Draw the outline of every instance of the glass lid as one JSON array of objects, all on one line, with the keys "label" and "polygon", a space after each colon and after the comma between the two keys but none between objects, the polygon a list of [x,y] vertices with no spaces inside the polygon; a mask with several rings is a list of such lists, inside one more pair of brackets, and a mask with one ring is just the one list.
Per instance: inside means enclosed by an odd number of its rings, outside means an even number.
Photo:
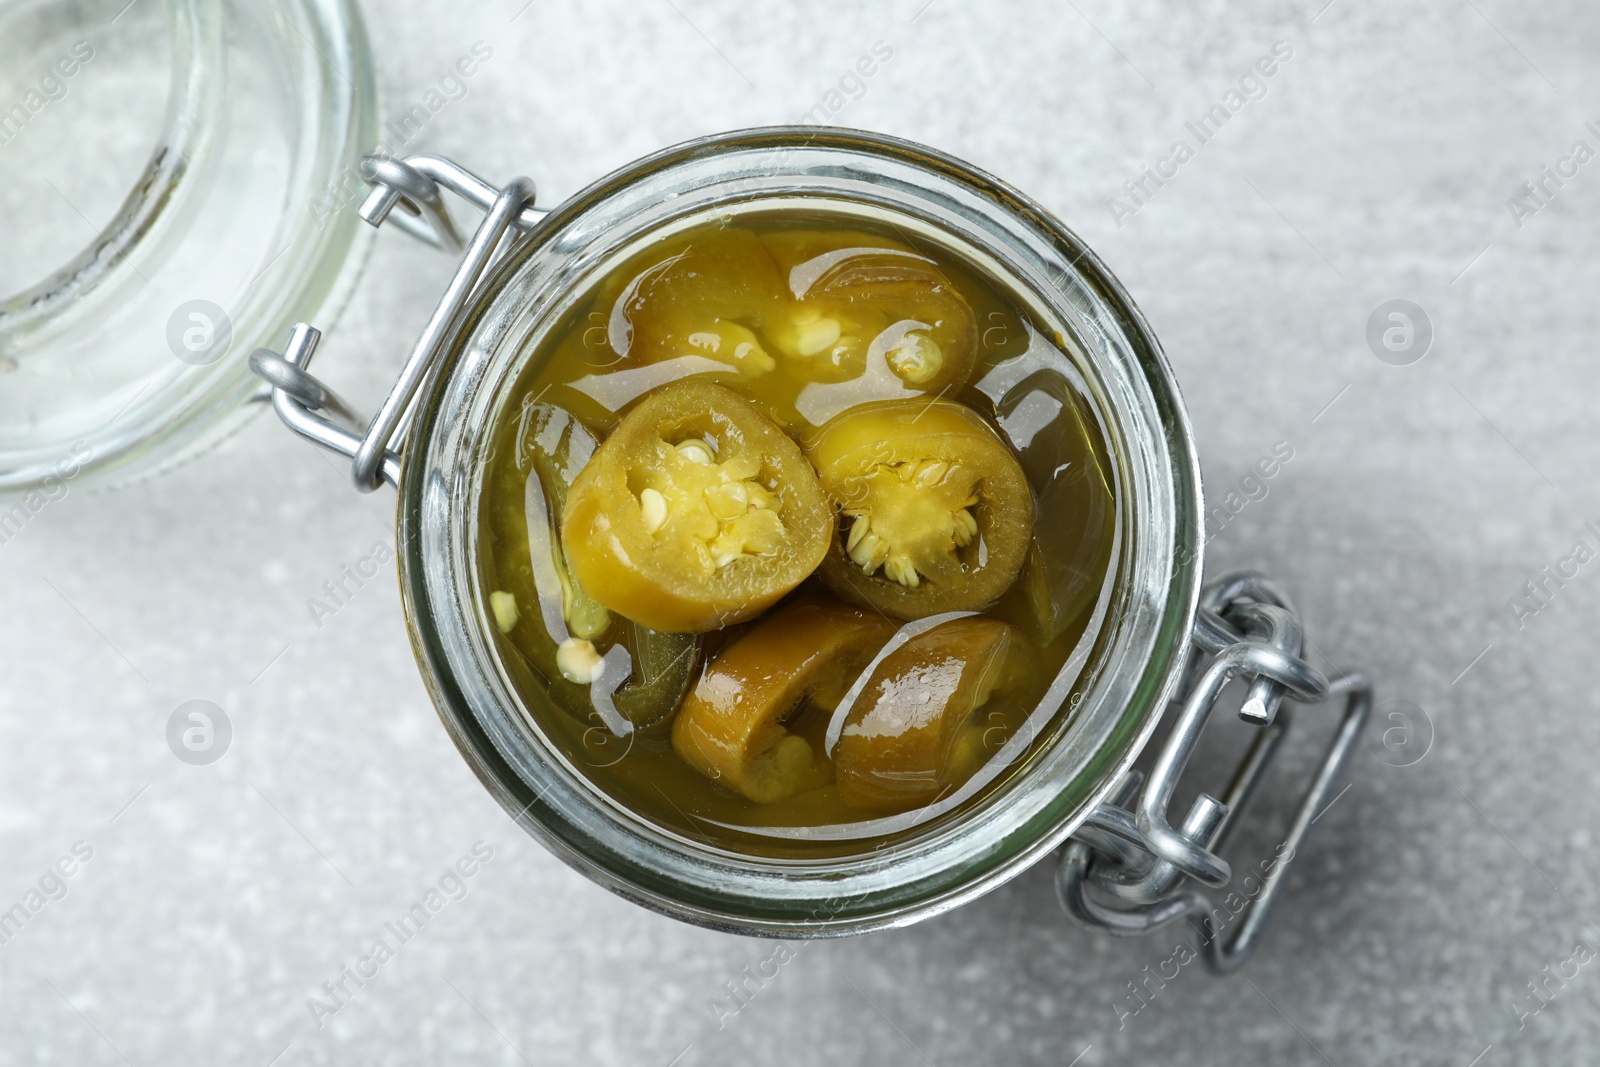
[{"label": "glass lid", "polygon": [[59,480],[126,482],[166,465],[221,435],[256,388],[245,361],[254,346],[278,343],[292,322],[316,314],[337,291],[357,236],[358,155],[376,137],[373,78],[364,28],[351,0],[145,0],[14,0],[0,3],[0,316],[0,495],[15,497]]}]

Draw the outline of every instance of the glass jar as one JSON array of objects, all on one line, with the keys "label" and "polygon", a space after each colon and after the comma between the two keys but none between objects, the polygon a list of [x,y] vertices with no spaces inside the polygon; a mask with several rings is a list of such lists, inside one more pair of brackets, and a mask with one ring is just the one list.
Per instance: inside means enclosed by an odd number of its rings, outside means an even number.
[{"label": "glass jar", "polygon": [[[586,873],[648,906],[710,925],[766,934],[850,932],[903,923],[957,904],[1022,870],[1057,845],[1117,781],[1155,724],[1181,669],[1198,593],[1200,509],[1196,461],[1186,416],[1159,345],[1124,292],[1085,245],[1016,193],[950,158],[883,136],[777,128],[704,139],[644,159],[588,188],[544,219],[484,283],[414,415],[400,466],[400,566],[408,623],[431,690],[450,732],[489,788],[526,828]],[[499,402],[545,329],[562,320],[587,284],[649,240],[705,222],[756,211],[820,213],[869,220],[947,247],[1003,282],[1045,328],[1070,339],[1071,374],[1096,411],[1114,461],[1119,559],[1100,612],[1099,644],[1086,640],[1044,699],[1059,706],[1076,683],[1083,694],[1068,729],[1037,744],[1027,772],[961,817],[900,841],[892,850],[844,859],[789,861],[734,855],[658,826],[609,801],[549,744],[501,669],[473,576],[487,432]]]},{"label": "glass jar", "polygon": [[374,81],[366,34],[353,0],[167,0],[163,5],[122,0],[23,0],[0,7],[0,216],[31,219],[24,233],[8,236],[6,263],[0,267],[0,497],[57,493],[57,485],[129,481],[180,460],[229,431],[261,387],[246,365],[251,349],[279,338],[291,323],[336,308],[359,266],[367,232],[354,212],[359,158],[377,135]]},{"label": "glass jar", "polygon": [[[1100,927],[1143,930],[1208,906],[1184,881],[1227,885],[1231,870],[1213,851],[1250,798],[1290,720],[1283,703],[1347,695],[1345,718],[1305,796],[1282,855],[1231,944],[1214,937],[1206,958],[1221,971],[1244,959],[1358,734],[1371,699],[1357,674],[1329,681],[1302,659],[1302,636],[1286,596],[1257,575],[1229,575],[1201,590],[1202,508],[1195,450],[1186,414],[1161,348],[1126,292],[1088,247],[1034,202],[956,159],[888,136],[791,126],[723,134],[667,149],[607,176],[547,214],[532,206],[533,184],[520,178],[499,189],[439,157],[369,158],[362,171],[374,187],[360,211],[374,225],[388,217],[442,245],[455,236],[440,194],[450,189],[486,212],[458,272],[376,417],[358,419],[306,370],[321,335],[301,323],[283,353],[256,352],[255,369],[274,385],[274,406],[293,430],[350,459],[358,488],[397,485],[400,586],[416,658],[445,726],[480,779],[518,823],[576,869],[643,906],[710,927],[769,936],[824,937],[902,925],[955,906],[1009,879],[1066,842],[1059,885],[1070,914]],[[792,212],[890,227],[945,250],[1003,287],[1056,342],[1049,365],[1089,406],[1112,456],[1115,553],[1089,634],[1061,669],[1008,759],[1017,771],[972,802],[894,838],[891,848],[776,859],[713,845],[651,821],[608,796],[546,734],[503,668],[475,572],[490,427],[542,337],[568,317],[596,279],[650,241],[712,221]],[[1203,794],[1178,828],[1165,818],[1176,782],[1224,685],[1236,676],[1250,681],[1240,716],[1262,728],[1222,801]],[[1145,782],[1132,768],[1176,697],[1180,708]]]}]

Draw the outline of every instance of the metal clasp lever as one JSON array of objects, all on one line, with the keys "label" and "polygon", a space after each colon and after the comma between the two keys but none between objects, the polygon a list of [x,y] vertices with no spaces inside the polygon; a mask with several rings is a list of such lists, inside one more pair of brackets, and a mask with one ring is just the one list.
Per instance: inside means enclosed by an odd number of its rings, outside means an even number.
[{"label": "metal clasp lever", "polygon": [[440,188],[449,189],[486,213],[466,247],[462,261],[410,353],[391,392],[371,420],[365,423],[307,369],[322,334],[307,323],[296,323],[282,355],[262,347],[249,356],[252,370],[272,386],[273,406],[283,422],[300,435],[333,452],[351,459],[351,481],[364,493],[386,482],[397,486],[402,464],[398,448],[420,387],[436,367],[446,344],[456,331],[464,308],[490,265],[546,214],[534,206],[535,186],[530,179],[519,176],[500,189],[445,158],[420,154],[400,160],[369,154],[362,159],[360,174],[373,187],[357,211],[373,227],[390,220],[412,235],[443,250],[461,250],[464,244],[444,203]]},{"label": "metal clasp lever", "polygon": [[[1109,802],[1097,808],[1063,851],[1057,878],[1058,893],[1068,913],[1083,923],[1128,935],[1145,932],[1192,913],[1200,913],[1201,954],[1213,972],[1228,973],[1241,965],[1258,942],[1283,886],[1338,780],[1371,708],[1370,685],[1354,672],[1328,681],[1301,657],[1303,636],[1288,599],[1261,575],[1238,571],[1206,586],[1195,630],[1195,652],[1187,673],[1181,710],[1145,782],[1141,772],[1129,772]],[[1214,887],[1227,886],[1233,872],[1218,853],[1250,803],[1292,722],[1285,699],[1309,705],[1337,696],[1346,697],[1344,717],[1299,805],[1288,834],[1247,899],[1236,933],[1224,944],[1211,899],[1199,889],[1178,889],[1186,877]],[[1202,793],[1179,828],[1170,826],[1166,813],[1175,789],[1224,686],[1235,675],[1251,679],[1240,717],[1260,728],[1220,801]]]}]

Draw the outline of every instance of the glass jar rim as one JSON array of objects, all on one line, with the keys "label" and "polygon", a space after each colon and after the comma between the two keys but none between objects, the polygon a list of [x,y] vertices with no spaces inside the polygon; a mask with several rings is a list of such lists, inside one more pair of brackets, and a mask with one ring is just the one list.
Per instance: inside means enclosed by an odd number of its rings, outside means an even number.
[{"label": "glass jar rim", "polygon": [[[952,157],[887,135],[812,127],[772,127],[715,135],[673,147],[623,167],[560,205],[510,253],[477,293],[418,407],[405,446],[398,505],[401,589],[414,651],[443,723],[475,772],[517,822],[581,872],[640,904],[698,924],[769,936],[820,936],[899,925],[951,908],[1021,872],[1064,840],[1111,791],[1151,735],[1182,670],[1197,600],[1201,558],[1199,476],[1187,415],[1161,348],[1130,297],[1085,243],[1039,206],[1004,184]],[[576,290],[603,249],[711,204],[747,204],[785,181],[800,183],[810,196],[862,199],[953,227],[993,253],[1072,329],[1116,439],[1110,443],[1124,476],[1126,577],[1119,581],[1110,640],[1073,722],[989,801],[889,853],[809,861],[736,856],[694,844],[612,809],[521,723],[485,644],[469,571],[474,461],[496,390],[523,361],[522,339]]]}]

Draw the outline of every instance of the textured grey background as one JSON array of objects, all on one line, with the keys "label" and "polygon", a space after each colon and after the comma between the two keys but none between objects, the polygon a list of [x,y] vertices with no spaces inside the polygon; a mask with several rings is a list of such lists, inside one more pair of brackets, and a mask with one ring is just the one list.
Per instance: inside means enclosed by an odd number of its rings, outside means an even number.
[{"label": "textured grey background", "polygon": [[[1592,1061],[1600,1051],[1600,966],[1581,968],[1536,1016],[1528,986],[1597,938],[1595,633],[1600,564],[1589,564],[1520,629],[1506,601],[1600,520],[1593,481],[1599,163],[1591,163],[1520,227],[1505,202],[1600,120],[1600,16],[1577,1],[1530,8],[1503,0],[1355,0],[1145,5],[901,0],[784,7],[706,0],[462,4],[387,0],[369,11],[388,118],[412,104],[478,39],[495,55],[410,146],[450,153],[495,179],[529,172],[551,203],[635,156],[708,131],[795,119],[881,39],[895,54],[833,121],[891,132],[959,154],[1033,194],[1097,246],[1155,324],[1185,387],[1213,497],[1284,440],[1295,458],[1211,543],[1211,567],[1258,563],[1296,591],[1321,650],[1374,673],[1381,701],[1411,700],[1432,723],[1427,756],[1403,769],[1360,753],[1260,956],[1238,978],[1214,980],[1192,965],[1119,1026],[1130,982],[1171,953],[1182,932],[1119,942],[1068,925],[1042,867],[978,902],[905,931],[802,947],[749,1005],[719,1028],[706,1002],[773,948],[647,915],[574,875],[511,826],[454,753],[420,684],[387,574],[318,628],[306,608],[323,583],[391,536],[391,495],[357,496],[330,463],[266,418],[198,462],[131,491],[68,495],[0,551],[0,908],[18,900],[79,839],[94,856],[0,954],[0,1062],[85,1064],[470,1062],[1053,1064],[1500,1064]],[[451,264],[389,231],[328,348],[325,372],[369,404],[417,330]],[[321,1030],[305,1005],[479,839],[495,854],[452,903]],[[1147,206],[1117,227],[1106,204],[1279,40],[1294,56]],[[1370,311],[1397,296],[1422,305],[1438,335],[1426,359],[1405,368],[1379,362],[1363,339]],[[227,709],[233,747],[209,768],[174,760],[163,732],[176,705],[200,697]],[[1286,773],[1265,797],[1281,813],[1252,838],[1272,842],[1292,794]]]}]

